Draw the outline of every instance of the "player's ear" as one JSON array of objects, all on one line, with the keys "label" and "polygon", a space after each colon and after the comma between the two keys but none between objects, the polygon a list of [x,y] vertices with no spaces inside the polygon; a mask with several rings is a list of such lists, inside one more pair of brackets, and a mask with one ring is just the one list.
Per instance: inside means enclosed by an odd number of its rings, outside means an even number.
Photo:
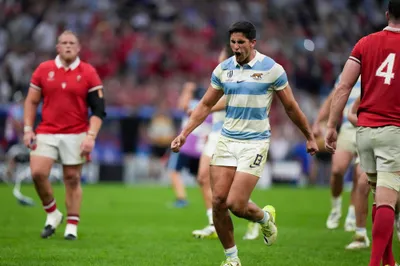
[{"label": "player's ear", "polygon": [[388,22],[390,20],[390,16],[388,11],[386,11],[385,14],[385,16]]},{"label": "player's ear", "polygon": [[60,47],[59,43],[56,44],[56,49],[58,55],[60,52]]},{"label": "player's ear", "polygon": [[251,41],[251,47],[254,48],[256,44],[256,39],[255,39]]}]

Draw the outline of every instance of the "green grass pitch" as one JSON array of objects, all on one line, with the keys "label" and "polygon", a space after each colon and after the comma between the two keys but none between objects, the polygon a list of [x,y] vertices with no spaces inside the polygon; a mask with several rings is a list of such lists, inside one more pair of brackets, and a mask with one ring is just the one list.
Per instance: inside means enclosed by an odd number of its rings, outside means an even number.
[{"label": "green grass pitch", "polygon": [[[173,196],[171,189],[162,187],[127,187],[120,185],[95,185],[85,186],[78,241],[70,242],[63,239],[64,223],[53,238],[44,240],[39,237],[45,219],[45,215],[31,185],[23,186],[23,191],[36,200],[37,205],[33,207],[21,207],[12,196],[11,188],[1,184],[0,191],[0,265],[33,265],[37,266],[104,265],[181,265],[218,266],[224,258],[223,250],[218,240],[198,240],[192,238],[190,231],[204,227],[207,221],[199,189],[194,188],[188,189],[190,205],[183,209],[175,209],[171,207]],[[270,265],[275,266],[343,266],[368,265],[370,250],[356,251],[347,251],[343,248],[352,239],[352,234],[344,232],[342,225],[338,230],[330,231],[325,228],[325,221],[330,208],[329,191],[325,189],[298,189],[277,187],[266,191],[256,190],[253,194],[253,200],[261,206],[268,204],[275,205],[277,212],[277,223],[279,231],[278,241],[272,246],[265,246],[261,239],[254,241],[245,241],[241,239],[246,229],[246,221],[234,218],[235,234],[240,257],[244,266]],[[59,185],[54,188],[59,207],[64,213],[64,189]],[[393,243],[397,259],[399,246],[396,236]],[[348,203],[348,193],[346,193],[343,202]],[[348,207],[344,205],[343,209],[344,217]],[[368,230],[371,235],[369,218]]]}]

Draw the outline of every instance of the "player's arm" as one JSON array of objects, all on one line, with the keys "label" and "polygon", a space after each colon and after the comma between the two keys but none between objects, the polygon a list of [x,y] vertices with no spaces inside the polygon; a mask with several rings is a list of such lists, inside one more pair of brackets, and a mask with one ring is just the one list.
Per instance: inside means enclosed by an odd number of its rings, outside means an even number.
[{"label": "player's arm", "polygon": [[318,113],[316,118],[315,123],[320,123],[327,119],[328,119],[329,115],[330,108],[332,100],[333,95],[333,91],[332,91],[327,98],[323,103]]},{"label": "player's arm", "polygon": [[89,124],[89,128],[88,135],[93,137],[95,139],[102,125],[102,120],[106,117],[105,106],[105,102],[102,88],[101,88],[94,91],[89,92],[87,98],[87,102],[92,112],[92,116],[90,117]]},{"label": "player's arm", "polygon": [[206,93],[200,101],[199,103],[193,111],[191,115],[187,124],[181,133],[185,138],[196,128],[203,122],[210,113],[213,107],[220,99],[223,95],[223,90],[218,90],[214,88],[214,87],[210,85]]},{"label": "player's arm", "polygon": [[28,93],[24,103],[24,132],[33,131],[33,125],[34,125],[37,112],[37,109],[40,103],[41,99],[41,92],[40,90],[36,88],[31,86],[28,91]]},{"label": "player's arm", "polygon": [[357,114],[358,109],[360,102],[360,97],[358,97],[354,102],[348,112],[348,120],[355,126],[357,126],[358,119]]},{"label": "player's arm", "polygon": [[357,81],[359,77],[361,69],[361,64],[353,60],[349,59],[346,63],[341,76],[339,83],[334,91],[330,111],[329,119],[327,124],[327,128],[336,128],[340,120],[341,114],[342,113],[350,94],[353,87]]},{"label": "player's arm", "polygon": [[296,126],[300,129],[307,140],[310,141],[315,140],[310,126],[306,117],[300,108],[296,100],[295,99],[290,85],[287,85],[284,89],[276,91],[278,97],[282,103],[288,116]]},{"label": "player's arm", "polygon": [[196,89],[196,84],[193,82],[186,82],[183,87],[183,90],[180,97],[179,96],[178,105],[178,109],[185,111],[186,111],[189,109],[189,105],[191,98],[192,100],[194,90]]},{"label": "player's arm", "polygon": [[212,107],[211,112],[216,112],[220,111],[225,110],[226,106],[226,96],[222,96],[218,102]]}]

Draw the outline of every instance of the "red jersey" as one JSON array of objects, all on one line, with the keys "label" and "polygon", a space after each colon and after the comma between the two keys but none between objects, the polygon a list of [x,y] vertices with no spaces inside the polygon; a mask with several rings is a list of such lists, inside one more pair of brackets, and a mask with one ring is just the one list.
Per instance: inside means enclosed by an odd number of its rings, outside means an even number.
[{"label": "red jersey", "polygon": [[379,127],[391,125],[400,126],[400,29],[390,27],[386,27],[384,30],[364,37],[356,44],[349,59],[361,64],[361,100],[358,112],[358,126],[373,127]]},{"label": "red jersey", "polygon": [[82,62],[77,58],[66,70],[62,64],[58,55],[55,60],[51,60],[41,63],[33,73],[30,85],[31,88],[41,91],[43,101],[42,112],[42,120],[36,130],[36,133],[47,134],[78,134],[87,131],[89,127],[87,97],[88,93],[102,88],[102,83],[95,69],[90,64]]}]

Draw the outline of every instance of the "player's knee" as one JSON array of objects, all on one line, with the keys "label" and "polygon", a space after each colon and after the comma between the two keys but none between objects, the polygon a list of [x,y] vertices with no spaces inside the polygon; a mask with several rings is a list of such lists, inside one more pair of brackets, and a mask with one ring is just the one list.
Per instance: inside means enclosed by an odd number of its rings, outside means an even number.
[{"label": "player's knee", "polygon": [[42,170],[42,169],[36,168],[38,169],[31,169],[31,172],[32,178],[34,182],[46,180],[48,177],[48,173]]},{"label": "player's knee", "polygon": [[209,175],[208,177],[207,173],[199,173],[199,175],[197,177],[197,181],[199,185],[200,186],[202,187],[210,183],[209,179]]},{"label": "player's knee", "polygon": [[64,174],[64,184],[69,187],[78,187],[80,183],[80,174],[78,173],[71,172],[69,173]]},{"label": "player's knee", "polygon": [[224,209],[228,208],[227,205],[227,198],[221,195],[217,195],[215,192],[212,199],[212,203],[213,209],[217,210],[218,209]]},{"label": "player's knee", "polygon": [[343,178],[344,174],[344,169],[343,171],[342,167],[336,166],[332,166],[332,177],[336,179],[337,178]]},{"label": "player's knee", "polygon": [[357,190],[361,192],[363,194],[368,194],[370,189],[370,185],[369,185],[367,176],[364,174],[362,174],[358,180],[357,183]]},{"label": "player's knee", "polygon": [[235,216],[240,217],[245,217],[247,212],[247,208],[246,210],[247,204],[241,204],[240,202],[234,201],[228,201],[227,204],[228,208]]}]

